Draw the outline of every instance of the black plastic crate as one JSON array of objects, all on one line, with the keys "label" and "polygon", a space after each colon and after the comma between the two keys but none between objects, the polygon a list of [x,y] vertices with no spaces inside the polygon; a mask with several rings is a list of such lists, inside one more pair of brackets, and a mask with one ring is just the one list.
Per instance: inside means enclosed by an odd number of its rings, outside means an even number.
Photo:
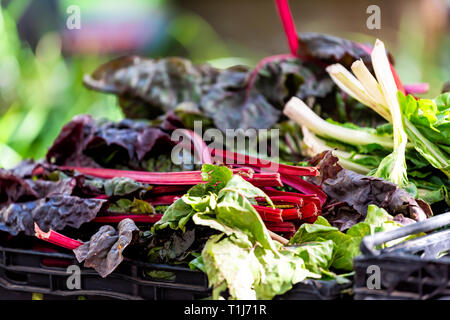
[{"label": "black plastic crate", "polygon": [[[166,299],[198,299],[208,297],[210,293],[207,287],[207,279],[203,274],[183,267],[153,264],[127,260],[123,261],[117,270],[105,278],[100,277],[96,271],[92,269],[85,268],[78,264],[73,254],[69,253],[42,252],[33,250],[0,247],[0,287],[10,290],[26,292],[41,293],[45,296],[56,296],[70,298],[75,298],[83,297],[91,299],[97,297],[115,299],[149,299],[153,300]],[[67,280],[71,273],[67,273],[67,267],[61,267],[48,266],[56,264],[75,265],[80,266],[80,290],[67,288]],[[175,279],[165,281],[158,279],[153,279],[146,274],[154,270],[170,272],[175,275]]]},{"label": "black plastic crate", "polygon": [[[413,299],[417,300],[440,299],[450,299],[450,228],[450,211],[418,223],[394,230],[365,237],[361,243],[361,250],[363,254],[355,258],[354,263],[355,273],[354,291],[356,300],[383,299]],[[390,241],[421,232],[429,233],[424,236],[406,241],[388,248],[380,250],[374,249],[380,245]],[[379,286],[374,288],[374,272],[375,268],[379,268]],[[371,285],[369,289],[368,280]],[[369,270],[369,266],[374,266]]]},{"label": "black plastic crate", "polygon": [[[31,299],[31,293],[40,293],[44,295],[44,299],[77,299],[84,298],[88,299],[177,300],[190,300],[208,298],[211,294],[206,275],[198,271],[193,271],[186,267],[156,264],[134,261],[125,259],[115,271],[105,278],[101,278],[95,270],[82,267],[77,262],[72,253],[44,252],[28,249],[9,248],[2,246],[0,250],[0,290],[0,299]],[[275,298],[283,300],[290,299],[327,300],[343,298],[345,289],[349,288],[352,284],[339,284],[334,281],[306,280],[297,284],[288,292]],[[66,271],[68,266],[73,264],[80,266],[81,290],[70,290],[67,286],[66,281],[70,275]],[[167,280],[153,279],[149,276],[149,271],[164,271],[174,276]],[[63,265],[59,267],[49,266],[56,264]]]}]

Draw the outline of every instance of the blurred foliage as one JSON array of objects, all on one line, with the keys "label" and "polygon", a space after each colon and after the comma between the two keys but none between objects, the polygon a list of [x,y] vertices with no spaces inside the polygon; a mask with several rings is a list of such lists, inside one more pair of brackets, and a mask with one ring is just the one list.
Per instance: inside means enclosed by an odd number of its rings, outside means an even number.
[{"label": "blurred foliage", "polygon": [[47,33],[40,40],[34,53],[27,45],[20,41],[15,22],[8,10],[0,8],[0,75],[0,138],[0,167],[9,167],[15,164],[23,158],[31,157],[36,158],[43,157],[64,123],[68,122],[74,115],[81,113],[89,113],[97,117],[104,117],[114,120],[122,119],[122,114],[112,97],[98,94],[87,90],[82,86],[82,78],[84,74],[90,72],[107,59],[87,56],[65,60],[61,54],[61,42],[57,33]]},{"label": "blurred foliage", "polygon": [[398,47],[393,53],[395,57],[397,71],[405,84],[409,83],[426,82],[430,85],[429,92],[418,96],[425,98],[433,98],[440,94],[444,83],[450,79],[450,36],[447,31],[438,35],[434,35],[434,46],[430,47],[432,41],[428,39],[424,28],[419,24],[411,23],[414,19],[414,12],[412,8],[406,8],[401,16],[398,40],[399,40]]}]

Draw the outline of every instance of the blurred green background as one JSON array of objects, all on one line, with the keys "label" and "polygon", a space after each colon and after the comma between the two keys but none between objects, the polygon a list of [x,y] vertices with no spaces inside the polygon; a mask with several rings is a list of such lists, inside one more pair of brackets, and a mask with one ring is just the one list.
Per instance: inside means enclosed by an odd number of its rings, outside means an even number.
[{"label": "blurred green background", "polygon": [[[264,56],[289,52],[273,0],[229,0],[225,1],[197,0],[182,1],[168,0],[89,1],[49,0],[0,0],[0,167],[11,167],[23,158],[42,158],[62,126],[77,114],[86,113],[115,120],[123,118],[114,97],[92,92],[82,86],[82,76],[91,72],[100,64],[112,58],[132,53],[151,57],[180,56],[189,58],[198,63],[207,62],[222,68],[237,64],[253,66]],[[373,43],[376,38],[382,39],[395,58],[397,70],[404,83],[428,82],[431,90],[423,96],[432,98],[439,93],[444,82],[450,79],[450,31],[449,16],[450,0],[409,0],[383,1],[347,0],[335,1],[327,0],[305,1],[291,0],[290,4],[298,31],[328,33],[361,42]],[[366,26],[366,8],[373,3],[381,8],[381,30],[368,30]],[[69,30],[66,23],[72,12],[67,11],[72,4],[80,8],[81,29]]]}]

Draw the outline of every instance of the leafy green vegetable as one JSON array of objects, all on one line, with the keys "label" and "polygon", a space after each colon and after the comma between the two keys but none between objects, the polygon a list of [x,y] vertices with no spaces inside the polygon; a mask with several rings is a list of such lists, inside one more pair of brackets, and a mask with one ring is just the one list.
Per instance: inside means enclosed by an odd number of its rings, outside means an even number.
[{"label": "leafy green vegetable", "polygon": [[450,195],[448,189],[449,188],[444,185],[438,186],[436,186],[440,189],[428,191],[429,190],[423,190],[421,194],[419,192],[418,197],[424,201],[431,204],[439,202],[443,200],[446,202],[447,206],[450,206]]},{"label": "leafy green vegetable", "polygon": [[[300,253],[304,258],[306,253],[308,259],[304,259],[309,270],[317,272],[317,270],[328,270],[330,267],[336,270],[351,271],[353,268],[353,258],[360,254],[359,247],[361,241],[364,236],[370,235],[379,232],[401,227],[399,223],[393,221],[393,217],[388,214],[385,210],[374,205],[369,205],[365,220],[352,226],[346,233],[341,232],[336,228],[331,226],[325,218],[319,217],[314,224],[303,224],[296,233],[290,240],[290,244],[299,244],[304,246],[313,244],[312,250]],[[317,247],[317,243],[322,243],[322,247]],[[330,250],[332,250],[332,257],[330,260]]]},{"label": "leafy green vegetable", "polygon": [[292,285],[303,280],[307,277],[319,277],[307,270],[302,259],[292,251],[288,250],[281,251],[279,255],[271,251],[258,246],[255,247],[252,243],[243,243],[233,236],[221,238],[221,234],[209,239],[204,249],[202,255],[206,267],[206,271],[210,284],[214,286],[213,297],[216,299],[220,297],[221,292],[227,289],[231,297],[235,299],[270,299],[291,289]]},{"label": "leafy green vegetable", "polygon": [[155,213],[155,209],[153,207],[149,202],[135,198],[132,200],[125,198],[121,198],[114,202],[109,204],[108,210],[115,213],[140,214],[151,214]]},{"label": "leafy green vegetable", "polygon": [[143,188],[142,184],[130,178],[117,177],[113,179],[107,179],[104,183],[104,188],[106,195],[111,196],[122,196],[127,195],[136,191]]},{"label": "leafy green vegetable", "polygon": [[202,252],[202,257],[204,262],[210,285],[214,286],[213,298],[218,299],[223,290],[228,289],[231,296],[237,299],[245,299],[247,300],[256,299],[256,292],[252,289],[255,279],[256,258],[251,250],[251,246],[245,247],[241,246],[230,238],[222,239],[222,235],[218,235],[210,238],[207,242]]},{"label": "leafy green vegetable", "polygon": [[132,201],[128,199],[125,198],[117,200],[115,203],[110,203],[108,209],[110,210],[109,211],[117,213],[128,213],[130,208],[132,207]]},{"label": "leafy green vegetable", "polygon": [[294,247],[290,247],[298,256],[302,258],[305,263],[306,268],[310,271],[317,274],[321,274],[325,270],[329,270],[333,257],[335,245],[332,240],[325,240],[327,241],[306,242],[301,245]]},{"label": "leafy green vegetable", "polygon": [[[255,197],[264,197],[271,204],[270,200],[262,191],[243,179],[240,175],[232,175],[231,170],[225,167],[220,167],[212,165],[204,165],[202,169],[206,183],[193,187],[180,199],[167,210],[160,222],[155,225],[152,231],[157,235],[173,228],[178,237],[184,238],[184,234],[201,227],[206,227],[219,233],[209,237],[204,246],[201,254],[190,261],[190,267],[205,271],[208,277],[209,283],[213,288],[213,298],[219,298],[226,290],[232,299],[270,299],[289,290],[296,283],[308,277],[320,277],[320,275],[308,271],[301,257],[296,252],[283,247],[272,240],[267,229],[252,204]],[[189,242],[184,246],[176,245],[180,250],[174,251],[175,239],[172,235],[170,241],[173,245],[168,252],[173,252],[173,256],[179,255],[182,249],[193,247]],[[150,249],[149,253],[152,257],[164,254],[164,245]],[[195,229],[183,230],[180,224],[186,225],[190,220],[196,225]]]},{"label": "leafy green vegetable", "polygon": [[189,266],[191,270],[199,270],[205,273],[206,273],[206,267],[204,263],[202,255],[197,253],[193,253],[191,254],[195,256],[195,258],[189,262]]},{"label": "leafy green vegetable", "polygon": [[436,168],[441,170],[450,178],[450,93],[445,93],[437,97],[433,100],[423,99],[416,100],[413,96],[409,95],[405,97],[402,93],[398,93],[398,97],[405,121],[405,128],[416,150],[432,165]]},{"label": "leafy green vegetable", "polygon": [[220,191],[218,196],[219,200],[216,211],[216,217],[218,221],[234,228],[236,228],[247,234],[253,242],[258,242],[263,248],[277,252],[274,244],[260,216],[247,198],[262,197],[267,198],[270,204],[270,199],[259,189],[255,187],[250,183],[246,181],[239,175],[234,175],[227,185]]},{"label": "leafy green vegetable", "polygon": [[166,211],[163,216],[152,228],[152,232],[154,233],[158,231],[167,227],[175,230],[179,228],[184,231],[186,223],[195,212],[190,205],[185,203],[182,199],[178,199],[171,205],[169,207]]},{"label": "leafy green vegetable", "polygon": [[358,247],[358,243],[355,242],[354,238],[341,232],[336,228],[331,226],[324,217],[319,217],[314,224],[303,224],[296,233],[290,240],[290,244],[299,244],[316,241],[323,241],[328,240],[332,241],[335,246],[333,259],[331,265],[334,268],[342,270],[352,270],[353,262],[353,257],[356,255],[355,252]]}]

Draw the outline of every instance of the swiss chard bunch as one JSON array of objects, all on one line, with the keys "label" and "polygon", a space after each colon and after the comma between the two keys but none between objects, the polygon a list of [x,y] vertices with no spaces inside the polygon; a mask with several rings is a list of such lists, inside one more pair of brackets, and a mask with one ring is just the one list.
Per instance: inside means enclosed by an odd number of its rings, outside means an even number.
[{"label": "swiss chard bunch", "polygon": [[358,100],[378,113],[394,125],[394,151],[398,154],[389,157],[381,164],[377,174],[384,176],[389,175],[393,182],[397,182],[401,187],[406,183],[403,172],[404,163],[403,156],[406,146],[406,135],[417,151],[433,166],[450,176],[450,159],[448,151],[448,124],[449,118],[448,95],[446,94],[437,98],[439,108],[434,101],[421,99],[417,101],[411,96],[405,98],[401,93],[397,93],[396,85],[386,57],[383,43],[377,39],[372,56],[372,63],[377,77],[377,81],[361,61],[353,62],[352,69],[356,78],[341,65],[333,65],[327,68],[330,75],[340,88]]},{"label": "swiss chard bunch", "polygon": [[[293,251],[283,248],[281,244],[273,240],[263,221],[253,205],[257,203],[257,198],[263,198],[272,205],[270,198],[260,189],[256,187],[238,175],[233,175],[229,168],[210,165],[204,165],[202,171],[207,183],[194,186],[184,196],[169,207],[160,221],[153,226],[152,231],[156,238],[166,230],[170,228],[174,231],[189,232],[194,224],[195,228],[204,227],[217,231],[204,244],[201,254],[190,262],[191,267],[200,269],[207,274],[210,285],[214,288],[213,297],[218,299],[225,290],[233,299],[270,299],[289,290],[296,283],[308,277],[321,277],[308,271],[302,259]],[[155,252],[151,250],[152,257]]]},{"label": "swiss chard bunch", "polygon": [[[442,200],[449,201],[447,193],[450,159],[448,151],[449,117],[448,94],[443,94],[434,100],[416,99],[411,96],[406,97],[399,91],[382,42],[377,40],[372,53],[372,65],[376,78],[362,61],[355,61],[351,66],[354,76],[341,64],[330,65],[327,70],[336,85],[353,98],[375,111],[390,123],[379,126],[375,129],[359,127],[351,123],[341,124],[330,120],[324,121],[298,99],[293,98],[286,106],[284,112],[302,126],[303,140],[308,155],[312,155],[320,152],[337,148],[335,152],[344,167],[365,174],[383,178],[432,203]],[[432,177],[430,184],[424,181]]]}]

